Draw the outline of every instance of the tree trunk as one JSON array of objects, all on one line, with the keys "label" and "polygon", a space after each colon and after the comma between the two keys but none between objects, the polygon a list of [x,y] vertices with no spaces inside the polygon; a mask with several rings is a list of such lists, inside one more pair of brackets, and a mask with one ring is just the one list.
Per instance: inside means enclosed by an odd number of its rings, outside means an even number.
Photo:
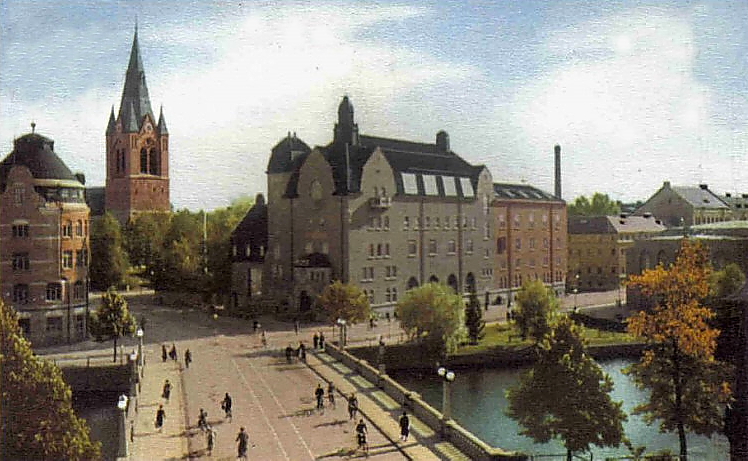
[{"label": "tree trunk", "polygon": [[113,358],[113,362],[116,363],[117,359],[117,338],[115,335],[114,340],[114,345]]},{"label": "tree trunk", "polygon": [[679,349],[677,338],[673,338],[673,353],[674,375],[675,410],[680,447],[680,461],[687,461],[687,443],[685,430],[683,422],[684,418],[682,404],[682,377]]},{"label": "tree trunk", "polygon": [[567,449],[567,461],[572,461],[572,451],[569,449]]}]

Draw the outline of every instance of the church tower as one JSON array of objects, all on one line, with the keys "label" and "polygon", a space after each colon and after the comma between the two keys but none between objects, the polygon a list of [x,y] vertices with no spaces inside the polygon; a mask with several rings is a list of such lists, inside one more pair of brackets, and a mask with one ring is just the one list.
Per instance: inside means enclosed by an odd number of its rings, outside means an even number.
[{"label": "church tower", "polygon": [[123,224],[135,215],[145,212],[166,212],[170,211],[169,188],[169,148],[168,143],[169,137],[162,109],[156,121],[151,106],[138,43],[137,25],[136,27],[118,115],[116,119],[113,106],[106,131],[106,161],[107,167],[105,196],[106,210],[110,212]]}]

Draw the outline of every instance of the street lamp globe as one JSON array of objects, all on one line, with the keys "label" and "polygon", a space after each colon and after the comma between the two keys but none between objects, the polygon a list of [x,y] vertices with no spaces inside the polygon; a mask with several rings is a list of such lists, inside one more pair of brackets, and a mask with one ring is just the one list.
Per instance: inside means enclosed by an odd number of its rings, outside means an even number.
[{"label": "street lamp globe", "polygon": [[142,327],[138,327],[137,332],[136,330],[136,335],[138,338],[142,338],[144,334]]},{"label": "street lamp globe", "polygon": [[437,374],[441,377],[445,377],[445,376],[447,373],[447,371],[445,367],[439,367],[437,370]]},{"label": "street lamp globe", "polygon": [[455,376],[454,372],[450,371],[448,371],[444,376],[446,380],[450,382],[454,381],[455,377]]}]

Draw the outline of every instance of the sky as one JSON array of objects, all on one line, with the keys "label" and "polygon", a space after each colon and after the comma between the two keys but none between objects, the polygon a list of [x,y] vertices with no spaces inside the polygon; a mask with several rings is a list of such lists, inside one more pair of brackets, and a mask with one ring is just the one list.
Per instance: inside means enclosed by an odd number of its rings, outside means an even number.
[{"label": "sky", "polygon": [[675,185],[707,184],[716,194],[748,192],[748,1],[690,1],[507,0],[495,1],[214,1],[0,0],[0,155],[11,153],[14,138],[29,132],[32,119],[38,132],[55,140],[55,150],[71,170],[85,173],[88,186],[105,184],[105,131],[110,111],[118,112],[135,23],[153,111],[163,110],[170,135],[171,200],[176,209],[213,209],[228,206],[233,199],[266,191],[265,171],[272,147],[291,131],[311,146],[330,143],[341,98],[349,95],[362,134],[433,143],[439,129],[449,132],[451,148],[470,163],[487,165],[495,182],[523,182],[553,192],[553,145],[562,145],[562,196],[566,200],[600,191],[625,202],[648,199],[666,180]]}]

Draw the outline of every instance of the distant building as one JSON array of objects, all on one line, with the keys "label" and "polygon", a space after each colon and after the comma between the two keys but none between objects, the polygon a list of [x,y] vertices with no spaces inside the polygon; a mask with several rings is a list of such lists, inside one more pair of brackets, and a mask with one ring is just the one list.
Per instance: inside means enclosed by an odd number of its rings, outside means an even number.
[{"label": "distant building", "polygon": [[89,209],[84,200],[84,178],[82,174],[74,175],[54,152],[54,141],[36,133],[32,122],[32,132],[14,140],[14,149],[0,164],[0,270],[1,294],[4,303],[13,307],[20,317],[20,324],[26,337],[36,346],[45,346],[82,340],[86,338],[88,302]]},{"label": "distant building", "polygon": [[117,117],[112,109],[106,131],[106,183],[104,197],[104,210],[101,209],[101,188],[95,188],[87,193],[94,213],[111,212],[123,225],[135,215],[145,212],[170,212],[169,153],[169,135],[162,109],[157,121],[151,107],[138,41],[137,29],[136,27],[119,110]]},{"label": "distant building", "polygon": [[[495,254],[490,256],[494,262],[495,282],[500,294],[510,299],[512,293],[518,290],[524,281],[533,280],[541,280],[548,285],[553,287],[558,295],[562,295],[565,289],[567,261],[567,215],[565,202],[532,186],[524,184],[505,184],[495,183],[494,188],[494,198],[491,204],[495,234]],[[560,195],[560,189],[555,192]]]},{"label": "distant building", "polygon": [[665,181],[660,189],[635,211],[634,215],[641,216],[647,214],[658,217],[667,227],[678,227],[729,221],[733,219],[732,209],[724,200],[709,190],[707,184],[701,184],[697,187],[687,186],[671,186],[670,181]]},{"label": "distant building", "polygon": [[253,205],[243,219],[237,226],[232,233],[230,240],[232,252],[232,282],[231,303],[232,307],[247,306],[262,296],[264,264],[268,241],[268,209],[263,194],[258,194]]},{"label": "distant building", "polygon": [[[262,229],[262,207],[253,208],[234,232],[233,308],[244,308],[250,305],[248,292],[274,298],[284,312],[305,315],[311,312],[316,297],[334,278],[361,286],[374,308],[391,309],[408,289],[430,282],[444,283],[462,295],[474,291],[488,299],[507,298],[518,286],[511,282],[519,272],[524,280],[535,278],[562,286],[565,269],[560,269],[550,251],[555,241],[554,226],[560,227],[561,246],[565,246],[565,204],[559,199],[526,185],[494,185],[489,170],[483,165],[471,165],[451,150],[447,132],[437,132],[434,143],[422,143],[360,134],[349,99],[344,97],[338,108],[338,119],[331,144],[311,148],[291,132],[273,148],[267,167],[268,192],[266,229]],[[497,269],[497,235],[506,239],[511,230],[496,228],[500,214],[520,215],[524,233],[533,221],[537,250],[526,253],[537,265]],[[258,282],[258,264],[264,262],[260,290],[255,288]],[[543,260],[543,238],[548,238],[548,261]],[[554,271],[560,270],[558,281],[554,280]],[[503,276],[504,287],[497,282]],[[517,195],[506,195],[508,189]]]},{"label": "distant building", "polygon": [[[687,230],[689,238],[699,240],[708,248],[710,261],[716,270],[722,270],[727,264],[736,263],[744,273],[748,273],[748,221],[731,221],[693,226]],[[660,263],[667,265],[675,262],[684,235],[682,229],[672,229],[649,239],[636,241],[632,248],[627,252],[627,266],[630,270],[629,274],[641,274],[644,270],[654,268]],[[628,289],[627,294],[627,302],[630,309],[637,310],[650,306],[645,298],[640,297],[634,290]]]},{"label": "distant building", "polygon": [[731,208],[733,219],[738,220],[748,220],[748,194],[745,193],[741,194],[735,194],[727,193],[720,198]]},{"label": "distant building", "polygon": [[667,229],[661,222],[650,215],[642,216],[629,216],[622,214],[618,216],[571,216],[568,221],[568,251],[569,257],[567,278],[569,290],[577,289],[581,292],[588,291],[603,291],[621,288],[621,284],[627,275],[627,265],[626,254],[636,241],[653,237]]}]

